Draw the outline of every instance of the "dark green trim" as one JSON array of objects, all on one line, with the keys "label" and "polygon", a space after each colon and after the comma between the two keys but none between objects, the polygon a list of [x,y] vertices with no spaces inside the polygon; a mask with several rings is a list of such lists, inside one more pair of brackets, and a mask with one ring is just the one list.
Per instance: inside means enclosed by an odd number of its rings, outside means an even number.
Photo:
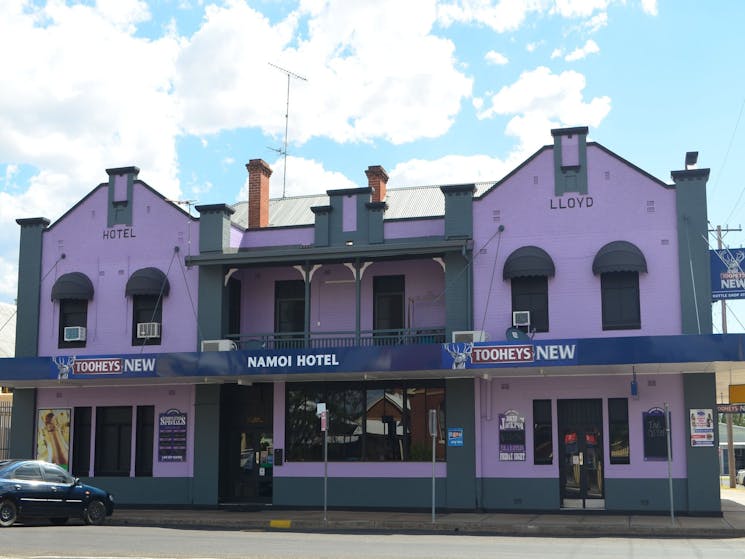
[{"label": "dark green trim", "polygon": [[196,210],[200,212],[199,243],[199,247],[200,253],[208,253],[221,252],[230,246],[230,216],[235,212],[232,208],[224,204],[213,204],[196,206]]},{"label": "dark green trim", "polygon": [[[560,509],[560,490],[558,478],[484,478],[480,479],[482,486],[481,505],[478,509],[489,510],[541,510],[556,511]],[[552,466],[547,466],[547,470],[552,470]]]},{"label": "dark green trim", "polygon": [[[586,195],[588,191],[587,164],[587,145],[586,138],[588,131],[588,127],[576,127],[578,128],[556,129],[551,131],[554,141],[554,195],[558,197],[571,192]],[[578,165],[563,165],[563,155],[562,136],[578,135]]]},{"label": "dark green trim", "polygon": [[459,185],[449,185],[440,187],[445,199],[445,239],[451,239],[464,238],[469,239],[473,237],[473,195],[476,188],[474,184],[463,184]]},{"label": "dark green trim", "polygon": [[[691,514],[708,514],[721,511],[719,483],[718,430],[714,429],[715,439],[712,447],[691,447],[690,442],[690,423],[688,417],[692,409],[707,409],[712,410],[713,420],[717,422],[716,377],[715,373],[694,373],[683,375],[684,401],[684,408],[678,412],[678,416],[683,415],[685,425],[687,485],[688,503],[687,512]],[[673,420],[673,424],[680,423]]]},{"label": "dark green trim", "polygon": [[226,311],[227,289],[224,284],[224,272],[221,266],[199,267],[199,278],[197,312],[198,316],[198,337],[196,351],[200,351],[201,347],[200,342],[204,340],[222,339],[228,327],[228,315]]},{"label": "dark green trim", "polygon": [[473,404],[475,400],[474,389],[474,379],[446,379],[446,420],[448,428],[463,428],[463,447],[447,447],[447,501],[446,505],[448,509],[458,509],[473,510],[479,508],[480,504],[476,488],[476,467],[475,463],[476,447],[476,437]]},{"label": "dark green trim", "polygon": [[[606,511],[670,514],[670,486],[668,478],[648,479],[622,479],[605,477],[605,484]],[[676,514],[687,512],[689,482],[685,479],[673,479],[673,507]],[[717,486],[717,503],[719,500],[719,490]]]},{"label": "dark green trim", "polygon": [[713,330],[711,310],[711,284],[707,210],[706,187],[710,169],[697,169],[671,172],[675,183],[678,244],[678,275],[680,284],[681,326],[681,334],[711,334]]},{"label": "dark green trim", "polygon": [[218,503],[219,459],[220,455],[219,451],[220,401],[220,385],[216,384],[195,385],[194,449],[194,472],[192,494],[192,503],[196,505],[213,505]]},{"label": "dark green trim", "polygon": [[[194,504],[191,494],[193,482],[192,478],[178,477],[94,477],[90,478],[81,478],[82,482],[107,490],[114,496],[115,506],[122,505],[169,506],[190,505]],[[207,504],[217,505],[217,501]]]},{"label": "dark green trim", "polygon": [[330,206],[316,206],[310,208],[315,217],[314,230],[314,243],[316,247],[327,247],[330,243],[330,229],[331,215],[333,208]]},{"label": "dark green trim", "polygon": [[40,296],[41,292],[43,235],[50,222],[45,218],[16,219],[21,228],[20,237],[18,279],[16,312],[15,357],[36,357],[38,352],[38,345],[40,310]]},{"label": "dark green trim", "polygon": [[[432,477],[420,478],[341,478],[327,477],[327,503],[328,507],[364,508],[431,509],[432,499]],[[273,504],[277,506],[300,507],[323,507],[323,477],[282,477],[274,476],[273,481]],[[435,503],[438,508],[446,507],[446,483],[444,479],[438,478],[435,483]]]},{"label": "dark green trim", "polygon": [[10,432],[9,449],[9,456],[13,458],[35,458],[34,448],[36,419],[36,389],[32,388],[26,389],[16,388],[13,393],[13,400],[11,422],[12,428]]},{"label": "dark green trim", "polygon": [[[134,166],[126,167],[106,169],[107,174],[109,175],[108,190],[108,203],[107,226],[112,227],[117,224],[132,225],[133,213],[133,185],[141,169]],[[115,188],[116,176],[126,175],[126,199],[117,201],[114,198],[116,189]]]},{"label": "dark green trim", "polygon": [[451,252],[444,255],[443,260],[445,264],[445,293],[444,293],[447,331],[446,336],[450,336],[453,331],[469,330],[473,329],[473,321],[471,300],[472,292],[472,264],[470,258],[466,258],[461,252]]},{"label": "dark green trim", "polygon": [[399,242],[388,242],[374,245],[332,246],[315,246],[299,249],[298,245],[277,248],[242,250],[232,249],[226,250],[221,253],[203,254],[186,258],[186,265],[211,266],[218,265],[247,266],[256,265],[346,262],[356,259],[397,259],[410,258],[412,253],[422,256],[441,256],[448,253],[463,251],[466,246],[466,240],[462,239],[445,240],[433,238],[422,238],[420,239],[409,239]]}]

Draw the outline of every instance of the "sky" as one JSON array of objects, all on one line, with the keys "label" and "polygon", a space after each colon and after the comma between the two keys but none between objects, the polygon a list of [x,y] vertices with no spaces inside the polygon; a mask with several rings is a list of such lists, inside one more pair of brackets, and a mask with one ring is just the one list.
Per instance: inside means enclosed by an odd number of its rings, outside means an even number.
[{"label": "sky", "polygon": [[[683,169],[686,151],[699,151],[698,168],[711,168],[707,197],[710,225],[733,229],[723,237],[727,247],[744,247],[745,177],[739,168],[745,158],[745,74],[743,70],[745,2],[736,0],[253,0],[1,0],[0,15],[0,302],[13,303],[17,292],[18,218],[45,217],[53,221],[107,178],[105,169],[133,165],[140,168],[139,178],[195,215],[195,204],[232,203],[247,198],[247,161],[261,157],[272,167],[272,197],[323,193],[331,189],[368,186],[364,171],[369,165],[382,165],[390,176],[388,188],[499,180],[552,139],[550,129],[588,125],[590,138],[668,184],[671,171]],[[745,331],[745,301],[729,303],[728,332]],[[721,331],[719,304],[714,306],[715,331]]]}]

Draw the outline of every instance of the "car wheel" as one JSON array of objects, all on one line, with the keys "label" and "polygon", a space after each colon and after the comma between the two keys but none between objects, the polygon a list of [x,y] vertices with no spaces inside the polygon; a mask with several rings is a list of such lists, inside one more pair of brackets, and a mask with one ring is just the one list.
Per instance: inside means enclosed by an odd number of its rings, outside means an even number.
[{"label": "car wheel", "polygon": [[55,525],[63,525],[67,523],[68,519],[67,517],[55,517],[50,519],[51,523]]},{"label": "car wheel", "polygon": [[4,527],[8,527],[13,525],[16,521],[18,516],[17,513],[17,508],[14,502],[8,499],[4,499],[0,504],[0,526]]},{"label": "car wheel", "polygon": [[106,517],[106,507],[102,501],[95,499],[89,503],[84,515],[84,520],[86,524],[99,525],[103,523]]}]

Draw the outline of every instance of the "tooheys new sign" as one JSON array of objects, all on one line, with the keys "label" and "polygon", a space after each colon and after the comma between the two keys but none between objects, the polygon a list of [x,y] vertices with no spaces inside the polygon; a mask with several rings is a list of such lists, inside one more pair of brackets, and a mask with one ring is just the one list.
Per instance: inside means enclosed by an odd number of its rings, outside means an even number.
[{"label": "tooheys new sign", "polygon": [[745,298],[745,273],[742,269],[742,263],[745,258],[745,248],[732,249],[710,250],[710,256],[711,282],[712,292],[712,300],[731,299],[740,299]]},{"label": "tooheys new sign", "polygon": [[578,356],[576,340],[559,342],[552,341],[530,343],[512,344],[505,344],[489,342],[483,343],[457,343],[443,344],[443,367],[455,369],[525,365],[546,363],[554,365],[565,364],[576,364]]}]

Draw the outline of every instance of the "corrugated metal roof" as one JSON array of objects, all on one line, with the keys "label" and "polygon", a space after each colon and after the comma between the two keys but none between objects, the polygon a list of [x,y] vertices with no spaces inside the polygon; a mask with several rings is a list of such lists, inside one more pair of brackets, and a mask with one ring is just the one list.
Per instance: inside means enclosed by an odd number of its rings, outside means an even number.
[{"label": "corrugated metal roof", "polygon": [[[444,213],[444,198],[439,185],[389,188],[386,193],[387,208],[384,220],[436,217],[442,217]],[[277,227],[311,225],[315,223],[315,217],[310,208],[316,206],[324,206],[330,203],[328,195],[322,194],[274,199],[269,200],[269,227]],[[245,228],[248,222],[248,202],[238,202],[232,206],[235,212],[231,217],[232,222]],[[478,196],[492,186],[494,182],[476,183],[476,190],[473,196]]]}]

